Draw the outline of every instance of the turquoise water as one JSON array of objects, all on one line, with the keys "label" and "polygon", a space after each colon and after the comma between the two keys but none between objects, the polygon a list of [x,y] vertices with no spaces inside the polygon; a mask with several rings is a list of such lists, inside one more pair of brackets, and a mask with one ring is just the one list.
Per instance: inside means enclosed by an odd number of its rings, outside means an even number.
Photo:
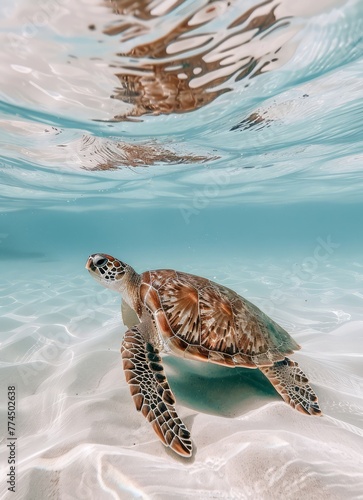
[{"label": "turquoise water", "polygon": [[[363,114],[363,9],[360,1],[288,2],[219,1],[80,3],[58,0],[37,3],[23,0],[1,3],[0,108],[1,148],[0,178],[1,334],[0,357],[2,403],[8,384],[17,386],[17,498],[70,498],[242,498],[293,498],[302,494],[314,498],[361,498],[363,487],[362,426],[363,404],[362,391],[363,263],[362,258]],[[249,374],[165,358],[165,366],[181,412],[191,429],[197,452],[190,463],[166,453],[142,418],[134,410],[122,374],[119,347],[125,329],[119,315],[120,297],[99,287],[83,268],[89,253],[109,252],[137,269],[174,268],[205,276],[228,286],[255,303],[288,330],[304,348],[295,357],[308,373],[326,416],[312,421],[290,410],[266,384]]]}]

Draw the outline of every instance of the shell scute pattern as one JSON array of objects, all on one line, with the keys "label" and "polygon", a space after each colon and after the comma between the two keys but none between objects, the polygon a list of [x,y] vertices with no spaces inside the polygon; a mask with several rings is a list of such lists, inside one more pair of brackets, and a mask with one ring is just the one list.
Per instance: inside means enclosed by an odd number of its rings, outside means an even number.
[{"label": "shell scute pattern", "polygon": [[239,351],[238,344],[238,333],[235,322],[235,315],[230,300],[215,287],[210,286],[203,289],[200,294],[200,312],[202,319],[201,344],[207,348],[214,351],[223,352],[232,356]]},{"label": "shell scute pattern", "polygon": [[[245,299],[243,299],[245,306],[249,311],[251,315],[258,319],[257,320],[261,331],[264,332],[265,337],[269,344],[272,353],[275,352],[290,354],[302,347],[279,325],[270,318],[253,304]],[[277,358],[275,353],[274,361],[279,361],[285,358],[284,356]]]},{"label": "shell scute pattern", "polygon": [[160,287],[158,291],[163,310],[171,330],[174,335],[184,340],[189,344],[195,344],[200,345],[200,324],[199,301],[198,291],[193,285],[184,283],[179,280],[169,280],[166,284]]},{"label": "shell scute pattern", "polygon": [[157,291],[160,287],[160,286],[164,285],[166,281],[177,278],[177,274],[175,270],[166,269],[163,270],[148,271],[142,274],[141,279],[142,277],[142,282],[152,286]]},{"label": "shell scute pattern", "polygon": [[236,292],[204,278],[170,270],[147,271],[142,275],[141,296],[144,303],[153,313],[158,329],[171,349],[180,353],[187,358],[198,359],[224,365],[254,367],[264,365],[271,365],[276,361],[283,360],[286,354],[300,348],[288,334],[255,306],[239,296]]}]

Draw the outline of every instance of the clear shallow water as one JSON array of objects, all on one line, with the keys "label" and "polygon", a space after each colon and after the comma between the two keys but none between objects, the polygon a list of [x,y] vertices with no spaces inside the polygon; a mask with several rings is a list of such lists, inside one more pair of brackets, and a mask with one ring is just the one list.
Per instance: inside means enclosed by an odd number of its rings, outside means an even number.
[{"label": "clear shallow water", "polygon": [[[170,498],[292,498],[302,494],[315,498],[361,498],[363,490],[362,463],[362,328],[363,324],[362,201],[362,6],[361,2],[285,3],[221,2],[138,3],[100,4],[92,1],[72,5],[65,0],[49,4],[22,2],[2,4],[1,33],[2,38],[0,123],[2,139],[0,245],[1,267],[1,388],[16,382],[18,394],[18,464],[17,493],[20,498]],[[196,452],[192,461],[182,461],[168,454],[134,410],[121,370],[119,347],[124,329],[119,316],[119,297],[98,287],[82,269],[88,254],[98,251],[114,254],[140,270],[167,266],[210,277],[249,298],[291,332],[304,349],[295,356],[309,375],[320,398],[325,418],[310,419],[288,409],[258,375],[166,359],[166,368],[182,414],[192,431]]]}]

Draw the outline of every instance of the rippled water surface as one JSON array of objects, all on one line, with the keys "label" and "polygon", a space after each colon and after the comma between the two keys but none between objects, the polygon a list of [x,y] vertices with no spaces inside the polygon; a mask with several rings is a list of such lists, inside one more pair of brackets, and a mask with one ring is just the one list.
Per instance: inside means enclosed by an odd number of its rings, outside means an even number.
[{"label": "rippled water surface", "polygon": [[[363,399],[362,342],[363,321],[362,200],[363,178],[363,3],[358,0],[292,1],[114,0],[3,1],[0,7],[0,115],[1,161],[0,251],[1,263],[0,302],[0,343],[1,421],[6,422],[7,385],[16,385],[17,498],[104,499],[269,499],[306,497],[320,499],[363,498]],[[307,372],[324,411],[323,418],[310,418],[291,410],[255,371],[233,370],[167,357],[164,363],[181,415],[192,432],[195,453],[192,459],[176,458],[161,445],[145,420],[135,412],[122,372],[119,348],[125,328],[120,318],[120,297],[96,284],[84,269],[86,258],[93,252],[110,252],[140,270],[169,267],[205,276],[231,288],[256,304],[292,334],[304,348],[294,357]],[[5,485],[8,468],[4,439],[0,498],[14,498]]]}]

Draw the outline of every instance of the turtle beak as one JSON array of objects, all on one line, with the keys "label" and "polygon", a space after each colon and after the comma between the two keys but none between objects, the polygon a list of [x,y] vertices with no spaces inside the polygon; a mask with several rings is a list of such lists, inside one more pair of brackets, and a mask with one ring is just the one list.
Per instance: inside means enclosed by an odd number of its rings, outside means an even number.
[{"label": "turtle beak", "polygon": [[91,270],[92,256],[90,256],[87,261],[85,267],[89,272]]}]

